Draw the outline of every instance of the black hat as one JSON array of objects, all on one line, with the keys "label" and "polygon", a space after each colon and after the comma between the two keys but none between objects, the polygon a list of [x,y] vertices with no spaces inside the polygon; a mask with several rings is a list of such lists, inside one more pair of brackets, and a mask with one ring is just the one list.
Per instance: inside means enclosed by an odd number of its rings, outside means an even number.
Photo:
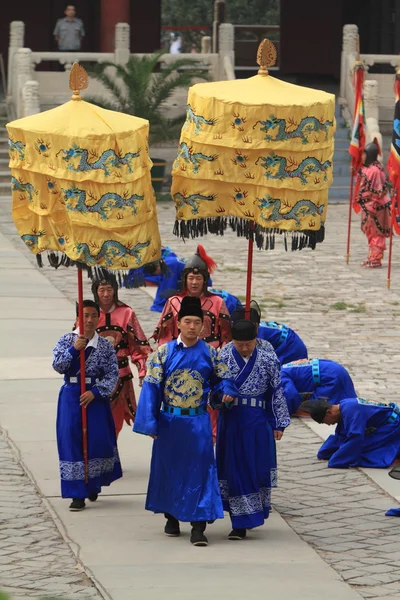
[{"label": "black hat", "polygon": [[179,321],[186,316],[192,316],[200,318],[203,322],[203,313],[200,298],[196,297],[185,296],[182,300],[180,309],[178,315],[178,321]]},{"label": "black hat", "polygon": [[232,336],[233,340],[242,341],[250,341],[256,339],[257,335],[257,327],[255,323],[249,320],[242,319],[235,322],[232,327]]},{"label": "black hat", "polygon": [[365,146],[364,151],[366,153],[365,166],[370,166],[370,165],[378,160],[378,156],[381,154],[379,144],[378,144],[376,139],[371,143]]},{"label": "black hat", "polygon": [[244,306],[238,305],[235,310],[231,314],[231,318],[232,324],[239,320],[243,320],[247,318],[254,323],[259,324],[261,319],[261,311],[259,306],[256,301],[252,300],[250,303],[250,308],[249,315],[250,316],[246,317],[246,310]]},{"label": "black hat", "polygon": [[94,280],[92,284],[92,292],[96,303],[99,304],[98,289],[101,286],[109,285],[113,288],[114,292],[114,301],[116,305],[118,302],[118,283],[115,275],[109,272],[103,272],[102,277]]},{"label": "black hat", "polygon": [[321,424],[325,418],[328,408],[332,405],[324,398],[318,398],[320,399],[308,400],[304,402],[299,406],[300,410],[309,414],[314,421]]}]

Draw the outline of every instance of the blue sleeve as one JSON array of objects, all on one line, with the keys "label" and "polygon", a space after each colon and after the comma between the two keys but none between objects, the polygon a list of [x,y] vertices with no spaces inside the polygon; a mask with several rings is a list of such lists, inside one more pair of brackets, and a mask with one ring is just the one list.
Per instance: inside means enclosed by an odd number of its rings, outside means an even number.
[{"label": "blue sleeve", "polygon": [[297,390],[292,380],[285,370],[281,370],[281,377],[283,388],[283,390],[289,412],[290,415],[294,414],[299,408],[302,401],[302,398],[300,394]]},{"label": "blue sleeve", "polygon": [[149,357],[146,376],[143,383],[136,414],[133,429],[134,432],[146,435],[158,435],[158,424],[161,405],[163,398],[164,369],[163,360],[163,354],[167,345],[163,345],[154,353]]},{"label": "blue sleeve", "polygon": [[290,416],[283,386],[281,381],[280,366],[278,359],[277,358],[272,373],[270,385],[272,389],[272,410],[274,419],[274,423],[272,423],[273,429],[282,431],[290,425]]},{"label": "blue sleeve", "polygon": [[79,360],[79,356],[80,352],[74,348],[73,344],[74,342],[74,336],[71,334],[66,334],[60,338],[60,339],[53,350],[53,361],[52,366],[55,371],[61,374],[67,374],[69,371],[74,361]]},{"label": "blue sleeve", "polygon": [[330,435],[327,439],[322,445],[318,451],[317,458],[321,460],[329,460],[333,454],[337,451],[340,446],[340,437],[336,434]]},{"label": "blue sleeve", "polygon": [[212,397],[212,406],[216,408],[219,407],[223,395],[229,395],[235,398],[239,395],[234,378],[230,371],[228,366],[221,355],[217,353],[216,349],[210,346],[209,347],[213,368],[213,374],[211,379]]},{"label": "blue sleeve", "polygon": [[[327,466],[334,468],[346,468],[358,465],[362,453],[367,417],[367,411],[357,410],[355,405],[351,406],[342,407],[343,429],[343,433],[340,437],[340,446],[332,455]],[[354,402],[357,403],[356,399]]]},{"label": "blue sleeve", "polygon": [[98,384],[91,389],[96,399],[101,398],[110,398],[117,385],[119,374],[118,364],[116,354],[112,344],[108,342],[104,350],[103,361],[103,366],[104,376]]}]

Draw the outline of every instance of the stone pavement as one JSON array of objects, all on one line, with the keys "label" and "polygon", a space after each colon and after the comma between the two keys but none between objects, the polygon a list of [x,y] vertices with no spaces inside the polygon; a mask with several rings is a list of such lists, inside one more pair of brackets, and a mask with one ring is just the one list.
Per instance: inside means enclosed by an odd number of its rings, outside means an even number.
[{"label": "stone pavement", "polygon": [[[328,596],[330,590],[337,597],[353,590],[356,597],[390,599],[398,598],[400,593],[400,521],[384,517],[384,511],[397,502],[361,470],[342,471],[329,469],[314,457],[321,439],[303,422],[295,420],[279,445],[280,485],[273,498],[276,509],[294,531],[349,585],[334,592],[337,583],[304,545],[298,546],[295,537],[285,538],[289,535],[275,512],[269,524],[240,547],[220,546],[226,561],[246,565],[248,577],[262,580],[270,567],[268,583],[281,576],[280,585],[290,584],[290,572],[296,573],[297,581],[293,591],[297,599]],[[400,339],[396,322],[400,316],[400,247],[395,239],[392,290],[386,290],[386,270],[362,270],[359,265],[366,255],[366,242],[359,230],[358,219],[354,218],[351,263],[347,267],[344,262],[347,208],[333,205],[328,214],[326,241],[313,252],[285,253],[281,245],[273,252],[255,252],[254,298],[259,301],[266,319],[285,322],[297,331],[308,345],[310,356],[330,358],[341,362],[349,369],[360,395],[384,401],[397,401],[397,368],[400,351]],[[92,509],[85,513],[85,527],[72,520],[58,496],[55,467],[39,469],[38,452],[17,438],[16,442],[40,489],[61,517],[72,540],[86,546],[81,556],[84,563],[99,580],[103,577],[113,598],[128,598],[119,591],[116,572],[111,575],[95,561],[88,526],[97,513]],[[213,284],[243,297],[245,292],[246,242],[230,234],[221,238],[209,236],[201,240],[219,265]],[[156,558],[157,570],[148,572],[154,577],[154,591],[144,588],[136,562],[140,565],[146,548],[141,542],[156,534],[160,524],[148,519],[148,529],[135,529],[136,541],[120,533],[121,544],[126,544],[115,561],[128,566],[129,553],[137,555],[129,569],[137,575],[143,598],[154,598],[165,576],[162,561],[169,563],[174,552],[157,538],[163,552],[161,563],[157,562],[158,553],[154,547],[149,550]],[[128,461],[127,479],[121,488],[116,487],[114,502],[120,502],[121,520],[128,527],[127,515],[132,513],[124,504],[131,470],[136,481],[133,492],[129,488],[129,501],[142,505],[147,473],[146,466],[138,462],[135,454],[134,461]],[[160,203],[159,218],[163,241],[187,257],[196,247],[196,241],[180,242],[171,234],[174,216],[170,204]],[[151,333],[158,315],[149,311],[150,297],[144,290],[129,291],[123,290],[120,297],[133,305],[147,333]],[[70,302],[76,298],[75,273],[72,269],[54,271],[46,267],[41,272],[44,281],[51,282]],[[35,259],[23,248],[11,222],[8,199],[0,200],[0,232],[33,263]],[[252,570],[247,560],[256,547],[261,552],[265,562],[264,570]],[[0,406],[0,424],[9,423],[23,441],[11,410]],[[187,552],[179,555],[182,562],[193,561],[187,573],[193,574],[197,560],[205,569],[203,554],[188,559]],[[132,439],[126,429],[121,437],[122,452],[130,452]],[[280,542],[289,539],[282,557],[283,571],[274,562],[281,549]],[[135,452],[149,453],[142,440],[135,441]],[[95,508],[105,528],[107,509]],[[73,590],[67,587],[56,590],[56,595],[70,596]],[[145,518],[140,508],[134,508],[131,516]],[[293,555],[294,550],[298,559],[305,557],[300,570]],[[219,568],[215,580],[228,576]],[[311,585],[307,592],[303,585],[308,577]],[[40,448],[53,451],[53,442]],[[17,390],[17,384],[10,381],[10,391]],[[326,590],[319,582],[322,572]],[[109,532],[109,544],[113,542],[113,533]],[[127,577],[123,567],[119,577]],[[307,564],[314,567],[307,572]],[[16,392],[22,393],[23,385]]]},{"label": "stone pavement", "polygon": [[5,433],[0,431],[0,589],[11,595],[13,600],[38,597],[38,593],[45,595],[64,595],[70,598],[100,598],[99,594],[58,529],[41,495],[25,472],[7,441]]}]

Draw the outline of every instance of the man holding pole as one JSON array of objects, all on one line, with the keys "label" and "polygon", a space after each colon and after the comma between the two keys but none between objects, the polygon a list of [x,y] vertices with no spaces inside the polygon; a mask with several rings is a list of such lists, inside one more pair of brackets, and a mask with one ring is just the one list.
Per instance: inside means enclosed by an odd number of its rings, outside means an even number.
[{"label": "man holding pole", "polygon": [[[64,375],[64,381],[59,394],[56,429],[59,458],[62,498],[71,498],[70,511],[82,511],[85,507],[85,499],[96,501],[102,486],[107,486],[122,476],[122,472],[117,447],[115,431],[110,404],[110,397],[117,383],[118,377],[118,365],[113,346],[109,341],[100,337],[96,331],[99,319],[100,310],[97,303],[87,299],[83,303],[83,314],[84,330],[82,334],[78,328],[73,332],[62,336],[53,350],[53,368],[59,373]],[[80,362],[80,354],[83,349],[85,353],[85,373],[86,391],[81,393]],[[86,409],[88,436],[83,433],[82,407]],[[87,442],[87,465],[85,459],[84,442],[85,438]]]}]

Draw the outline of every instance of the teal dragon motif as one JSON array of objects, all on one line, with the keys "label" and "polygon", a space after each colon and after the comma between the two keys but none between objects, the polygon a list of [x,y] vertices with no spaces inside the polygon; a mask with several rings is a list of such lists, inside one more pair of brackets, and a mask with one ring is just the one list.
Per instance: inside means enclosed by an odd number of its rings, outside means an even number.
[{"label": "teal dragon motif", "polygon": [[[259,157],[256,162],[256,166],[261,159],[261,167],[266,170],[265,177],[268,179],[275,179],[299,178],[302,184],[307,184],[307,175],[310,175],[314,173],[322,173],[325,181],[327,181],[327,171],[332,163],[328,160],[324,161],[323,163],[314,157],[307,157],[298,165],[296,169],[288,170],[287,165],[287,159],[272,152],[268,157]],[[278,167],[278,169],[274,174],[270,171],[275,168]]]},{"label": "teal dragon motif", "polygon": [[[103,152],[99,158],[93,152],[90,156],[94,159],[93,162],[88,163],[89,155],[89,150],[80,148],[77,144],[73,144],[72,147],[67,150],[63,149],[58,152],[57,157],[60,151],[63,155],[62,159],[68,163],[67,169],[71,171],[77,172],[95,170],[103,170],[105,175],[110,176],[112,167],[118,169],[124,166],[127,166],[129,174],[133,172],[132,161],[140,156],[140,150],[135,153],[128,153],[123,156],[117,154],[114,150],[110,149]],[[69,162],[76,158],[79,157],[79,162],[77,168]]]},{"label": "teal dragon motif", "polygon": [[258,206],[261,211],[272,208],[272,212],[266,217],[261,212],[260,216],[265,221],[294,220],[299,227],[301,224],[301,219],[307,215],[318,216],[316,215],[322,216],[324,209],[324,205],[318,206],[313,202],[305,199],[297,201],[289,212],[281,213],[281,200],[273,198],[269,195],[267,195],[263,198],[257,198]]},{"label": "teal dragon motif", "polygon": [[30,234],[25,234],[21,236],[22,241],[26,244],[31,251],[32,251],[38,246],[39,238],[45,235],[45,231],[37,231],[37,232]]},{"label": "teal dragon motif", "polygon": [[201,194],[192,194],[187,196],[183,193],[179,193],[174,194],[173,198],[176,204],[177,209],[182,209],[187,205],[191,207],[191,211],[193,215],[197,215],[199,211],[199,203],[202,201],[214,201],[216,197],[215,195],[210,195],[206,196]]},{"label": "teal dragon motif", "polygon": [[150,245],[150,241],[139,243],[137,243],[134,247],[130,248],[114,240],[108,240],[103,243],[99,252],[94,256],[90,254],[89,246],[85,243],[78,243],[75,247],[75,249],[78,254],[83,256],[79,259],[89,266],[93,266],[101,260],[104,259],[107,266],[111,267],[114,259],[120,259],[126,256],[133,256],[136,260],[138,265],[142,263],[140,252]]},{"label": "teal dragon motif", "polygon": [[19,158],[20,160],[24,160],[25,156],[25,151],[26,145],[19,141],[15,142],[10,138],[8,140],[9,150],[12,155],[15,151],[19,154]]},{"label": "teal dragon motif", "polygon": [[137,215],[137,202],[143,200],[144,196],[133,194],[129,197],[120,195],[115,193],[105,193],[95,204],[89,205],[86,202],[86,192],[74,186],[68,189],[62,189],[64,201],[67,209],[73,211],[84,213],[98,213],[103,220],[108,219],[108,212],[114,209],[124,210],[130,207],[133,215]]},{"label": "teal dragon motif", "polygon": [[19,192],[28,194],[29,200],[31,202],[33,201],[34,197],[34,195],[38,195],[36,190],[32,184],[28,182],[24,182],[21,180],[19,180],[13,176],[11,177],[12,187],[12,191],[19,191]]},{"label": "teal dragon motif", "polygon": [[185,163],[192,165],[193,169],[193,174],[197,174],[199,171],[200,165],[203,160],[211,162],[218,159],[218,155],[207,155],[200,153],[193,153],[191,148],[184,142],[182,142],[179,147],[178,155],[175,161],[174,166],[176,169],[179,165],[179,158],[183,159]]},{"label": "teal dragon motif", "polygon": [[[283,141],[296,138],[300,138],[303,144],[308,144],[308,137],[313,133],[325,132],[325,141],[328,138],[329,128],[333,126],[333,121],[327,121],[323,122],[314,117],[309,117],[303,118],[295,129],[289,132],[287,128],[286,120],[277,118],[273,115],[270,115],[270,118],[264,121],[257,121],[253,127],[254,130],[258,124],[261,124],[260,131],[266,133],[265,140],[268,141]],[[274,137],[271,135],[272,131],[277,129]]]},{"label": "teal dragon motif", "polygon": [[195,136],[202,132],[201,131],[203,125],[214,126],[216,122],[216,119],[207,119],[200,115],[196,115],[194,107],[193,109],[189,103],[187,107],[186,123],[195,123]]}]

